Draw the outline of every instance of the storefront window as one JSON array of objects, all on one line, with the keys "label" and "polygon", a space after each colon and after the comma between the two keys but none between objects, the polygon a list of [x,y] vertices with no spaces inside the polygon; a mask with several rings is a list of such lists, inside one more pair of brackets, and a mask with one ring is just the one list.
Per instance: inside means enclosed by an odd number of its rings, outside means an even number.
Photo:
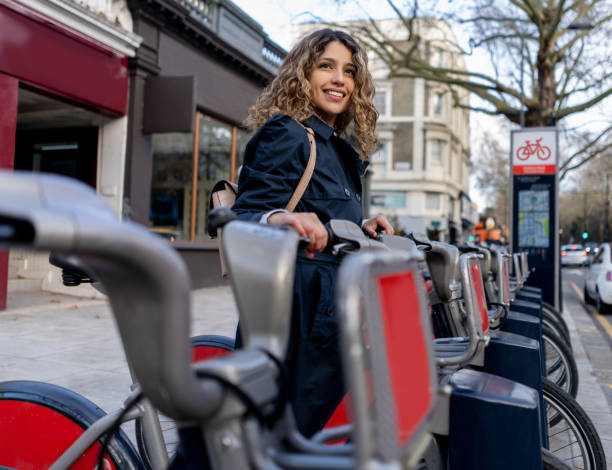
[{"label": "storefront window", "polygon": [[[195,137],[190,133],[153,134],[154,155],[150,221],[151,230],[173,241],[210,241],[206,225],[207,221],[209,196],[214,183],[221,179],[237,181],[238,170],[242,163],[244,150],[250,137],[246,132],[198,112],[196,116],[197,132]],[[195,184],[197,197],[193,202],[191,197]],[[197,151],[194,149],[197,140]]]},{"label": "storefront window", "polygon": [[193,163],[193,139],[192,134],[182,133],[153,134],[153,171],[150,210],[150,224],[153,231],[171,240],[189,240]]},{"label": "storefront window", "polygon": [[208,208],[208,202],[211,190],[215,182],[221,179],[230,179],[232,142],[232,127],[205,115],[200,115],[198,155],[197,208],[196,224],[194,237],[196,241],[205,241],[210,240],[206,228]]},{"label": "storefront window", "polygon": [[238,180],[239,170],[243,163],[244,152],[246,148],[246,146],[252,135],[243,130],[237,129],[236,142],[236,170],[235,177],[236,183]]}]

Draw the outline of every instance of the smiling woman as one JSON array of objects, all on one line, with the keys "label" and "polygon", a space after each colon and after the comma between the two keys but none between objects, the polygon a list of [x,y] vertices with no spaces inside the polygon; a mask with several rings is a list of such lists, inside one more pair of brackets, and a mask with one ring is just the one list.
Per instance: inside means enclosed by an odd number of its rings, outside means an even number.
[{"label": "smiling woman", "polygon": [[327,45],[311,74],[309,81],[312,88],[312,101],[319,116],[329,125],[333,127],[337,115],[345,111],[349,106],[354,88],[355,65],[353,64],[351,51],[340,42],[334,41]]},{"label": "smiling woman", "polygon": [[[324,226],[331,219],[344,219],[360,225],[367,234],[375,235],[378,228],[394,233],[386,218],[381,216],[362,221],[361,180],[367,166],[366,158],[377,147],[376,128],[377,112],[372,102],[374,90],[364,51],[351,36],[341,31],[323,29],[306,36],[291,50],[280,67],[278,75],[264,91],[250,111],[246,123],[257,131],[246,147],[236,202],[232,208],[241,219],[276,225],[291,225],[303,236],[311,240],[304,253],[299,253],[296,267],[291,331],[286,363],[290,384],[289,395],[299,430],[306,436],[312,435],[324,425],[342,398],[344,393],[334,302],[334,284],[339,261],[336,257],[324,252],[327,242],[327,232]],[[304,126],[312,130],[316,144],[316,164],[308,185],[293,213],[284,210],[304,171],[310,154],[310,146]],[[352,121],[360,153],[346,139]],[[238,333],[237,346],[242,343]]]}]

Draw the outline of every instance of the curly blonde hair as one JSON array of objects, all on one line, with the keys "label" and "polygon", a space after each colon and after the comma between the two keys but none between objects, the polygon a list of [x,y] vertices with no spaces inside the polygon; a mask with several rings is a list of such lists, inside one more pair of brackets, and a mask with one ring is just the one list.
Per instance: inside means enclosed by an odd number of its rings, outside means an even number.
[{"label": "curly blonde hair", "polygon": [[334,128],[342,137],[349,138],[349,124],[354,120],[354,132],[359,143],[361,158],[365,159],[377,148],[376,125],[378,114],[372,102],[375,92],[371,75],[368,69],[367,55],[359,44],[348,34],[342,31],[329,29],[323,29],[314,32],[303,38],[289,53],[280,66],[278,74],[274,79],[263,91],[254,105],[249,110],[244,124],[252,130],[258,129],[271,117],[278,114],[285,114],[298,121],[302,121],[317,113],[311,99],[311,88],[309,79],[314,66],[328,44],[334,41],[338,41],[350,50],[355,67],[354,88],[348,109],[336,117]]}]

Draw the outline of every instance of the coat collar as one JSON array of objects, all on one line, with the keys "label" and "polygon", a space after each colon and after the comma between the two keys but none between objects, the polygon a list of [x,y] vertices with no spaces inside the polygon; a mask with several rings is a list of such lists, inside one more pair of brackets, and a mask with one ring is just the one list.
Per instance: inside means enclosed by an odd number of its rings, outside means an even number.
[{"label": "coat collar", "polygon": [[[335,130],[317,116],[313,115],[302,122],[304,125],[311,128],[318,135],[322,138],[327,141],[335,134]],[[349,142],[339,137],[337,138],[344,146],[355,162],[356,167],[359,177],[364,175],[369,164],[369,161],[362,161],[359,157],[358,153]]]},{"label": "coat collar", "polygon": [[326,141],[330,139],[334,132],[334,129],[315,115],[314,115],[303,121],[304,125],[311,128],[316,133]]}]

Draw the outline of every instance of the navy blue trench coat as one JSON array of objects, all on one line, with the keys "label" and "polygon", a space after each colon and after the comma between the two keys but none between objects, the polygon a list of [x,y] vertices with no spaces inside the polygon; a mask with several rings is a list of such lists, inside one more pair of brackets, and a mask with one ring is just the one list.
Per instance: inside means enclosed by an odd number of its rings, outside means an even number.
[{"label": "navy blue trench coat", "polygon": [[[337,322],[334,304],[334,288],[338,259],[326,253],[317,253],[311,260],[301,251],[297,258],[290,336],[286,364],[290,379],[290,397],[299,430],[308,437],[321,429],[343,397],[345,391],[342,374]],[[303,173],[309,157],[310,147],[305,130],[285,114],[272,117],[252,138],[245,149],[243,168],[240,173],[238,195],[233,208],[239,219],[257,221],[270,210],[285,208]],[[314,173],[302,198],[296,207],[295,212],[314,212],[324,224],[333,218],[348,220],[358,224],[362,222],[361,179],[367,165],[347,141],[337,136],[332,128],[314,115],[302,123],[315,131],[317,158]]]}]

